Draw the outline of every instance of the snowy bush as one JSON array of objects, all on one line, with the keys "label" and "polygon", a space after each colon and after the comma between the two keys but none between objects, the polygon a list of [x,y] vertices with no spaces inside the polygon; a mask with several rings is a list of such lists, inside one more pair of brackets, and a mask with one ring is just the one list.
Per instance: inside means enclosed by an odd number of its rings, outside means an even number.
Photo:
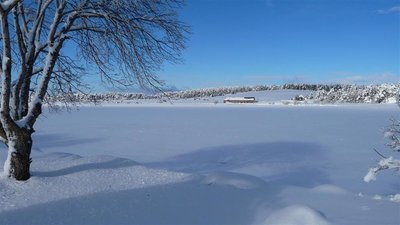
[{"label": "snowy bush", "polygon": [[[378,152],[377,153],[383,158],[378,162],[378,166],[373,168],[370,168],[367,174],[365,175],[364,180],[365,182],[369,182],[373,180],[376,180],[376,177],[379,172],[383,170],[390,169],[400,170],[400,160],[393,157],[394,156],[386,157]],[[386,129],[385,133],[385,137],[390,141],[385,145],[394,151],[394,152],[399,153],[400,153],[400,121],[394,120],[392,120],[392,124]],[[396,95],[397,99],[397,103],[400,105],[399,99],[400,95],[399,91]]]},{"label": "snowy bush", "polygon": [[318,90],[310,94],[307,98],[319,103],[388,103],[395,102],[396,98],[396,94],[400,91],[400,84],[383,84],[379,85],[370,85],[366,86],[360,85],[336,85],[332,86],[329,90],[323,89]]},{"label": "snowy bush", "polygon": [[297,95],[291,100],[300,101],[304,101],[305,99],[303,95]]},{"label": "snowy bush", "polygon": [[400,160],[396,159],[392,158],[394,157],[388,157],[390,158],[385,158],[381,159],[378,163],[378,166],[373,168],[370,168],[367,174],[365,175],[363,180],[368,183],[369,182],[375,180],[378,173],[383,170],[390,169],[395,169],[399,170],[400,168]]}]

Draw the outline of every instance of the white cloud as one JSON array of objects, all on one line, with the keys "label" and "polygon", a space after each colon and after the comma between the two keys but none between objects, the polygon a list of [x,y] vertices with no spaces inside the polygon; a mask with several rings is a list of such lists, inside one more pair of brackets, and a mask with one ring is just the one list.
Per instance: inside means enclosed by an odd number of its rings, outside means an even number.
[{"label": "white cloud", "polygon": [[245,76],[242,76],[241,79],[245,81],[248,81],[252,83],[265,83],[265,82],[277,84],[275,83],[285,83],[283,84],[290,83],[310,83],[311,81],[310,77],[305,75],[249,75]]},{"label": "white cloud", "polygon": [[392,83],[400,83],[400,76],[389,72],[384,72],[386,73],[371,75],[350,75],[345,77],[339,78],[334,81],[335,83],[350,84],[362,84],[366,85],[371,84]]},{"label": "white cloud", "polygon": [[244,84],[277,84],[300,83],[310,83],[333,84],[354,84],[367,85],[371,84],[394,83],[400,83],[400,74],[389,72],[385,72],[377,74],[359,74],[351,72],[345,72],[341,71],[332,73],[326,76],[313,76],[301,74],[270,75],[266,74],[258,75],[249,75],[238,77],[237,82]]},{"label": "white cloud", "polygon": [[378,10],[376,11],[380,14],[399,13],[400,13],[400,6],[395,6],[388,9],[384,9]]}]

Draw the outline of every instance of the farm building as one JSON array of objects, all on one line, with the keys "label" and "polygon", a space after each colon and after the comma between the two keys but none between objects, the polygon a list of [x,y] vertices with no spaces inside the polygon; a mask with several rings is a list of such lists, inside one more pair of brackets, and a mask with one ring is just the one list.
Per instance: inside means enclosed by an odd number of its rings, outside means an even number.
[{"label": "farm building", "polygon": [[225,98],[223,102],[226,103],[255,103],[257,102],[255,98],[256,97],[234,97],[230,98]]}]

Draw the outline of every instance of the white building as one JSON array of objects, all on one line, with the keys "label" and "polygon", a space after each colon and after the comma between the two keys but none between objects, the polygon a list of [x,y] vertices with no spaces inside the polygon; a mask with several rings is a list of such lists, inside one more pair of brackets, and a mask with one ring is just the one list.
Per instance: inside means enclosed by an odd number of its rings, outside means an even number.
[{"label": "white building", "polygon": [[226,103],[255,103],[257,102],[255,98],[256,97],[233,97],[229,98],[225,98],[223,102]]}]

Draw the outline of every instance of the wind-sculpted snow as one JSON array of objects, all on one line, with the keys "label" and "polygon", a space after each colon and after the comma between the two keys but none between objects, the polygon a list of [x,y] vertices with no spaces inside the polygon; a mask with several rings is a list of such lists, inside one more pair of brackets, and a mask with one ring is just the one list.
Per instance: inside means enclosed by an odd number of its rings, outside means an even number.
[{"label": "wind-sculpted snow", "polygon": [[218,96],[233,95],[240,93],[257,92],[284,90],[295,90],[310,91],[310,94],[304,96],[304,100],[309,100],[308,103],[389,103],[395,101],[395,95],[400,89],[400,84],[387,84],[363,86],[359,85],[348,85],[336,84],[332,85],[320,84],[287,84],[283,85],[265,85],[251,86],[229,87],[210,88],[189,90],[170,92],[166,92],[150,95],[152,94],[118,92],[104,93],[82,94],[78,93],[67,95],[59,95],[48,99],[48,102],[62,102],[105,103],[113,102],[114,103],[121,103],[125,101],[142,101],[151,100],[157,103],[169,102],[174,100],[189,99],[197,100],[203,97],[213,102],[213,98]]}]

